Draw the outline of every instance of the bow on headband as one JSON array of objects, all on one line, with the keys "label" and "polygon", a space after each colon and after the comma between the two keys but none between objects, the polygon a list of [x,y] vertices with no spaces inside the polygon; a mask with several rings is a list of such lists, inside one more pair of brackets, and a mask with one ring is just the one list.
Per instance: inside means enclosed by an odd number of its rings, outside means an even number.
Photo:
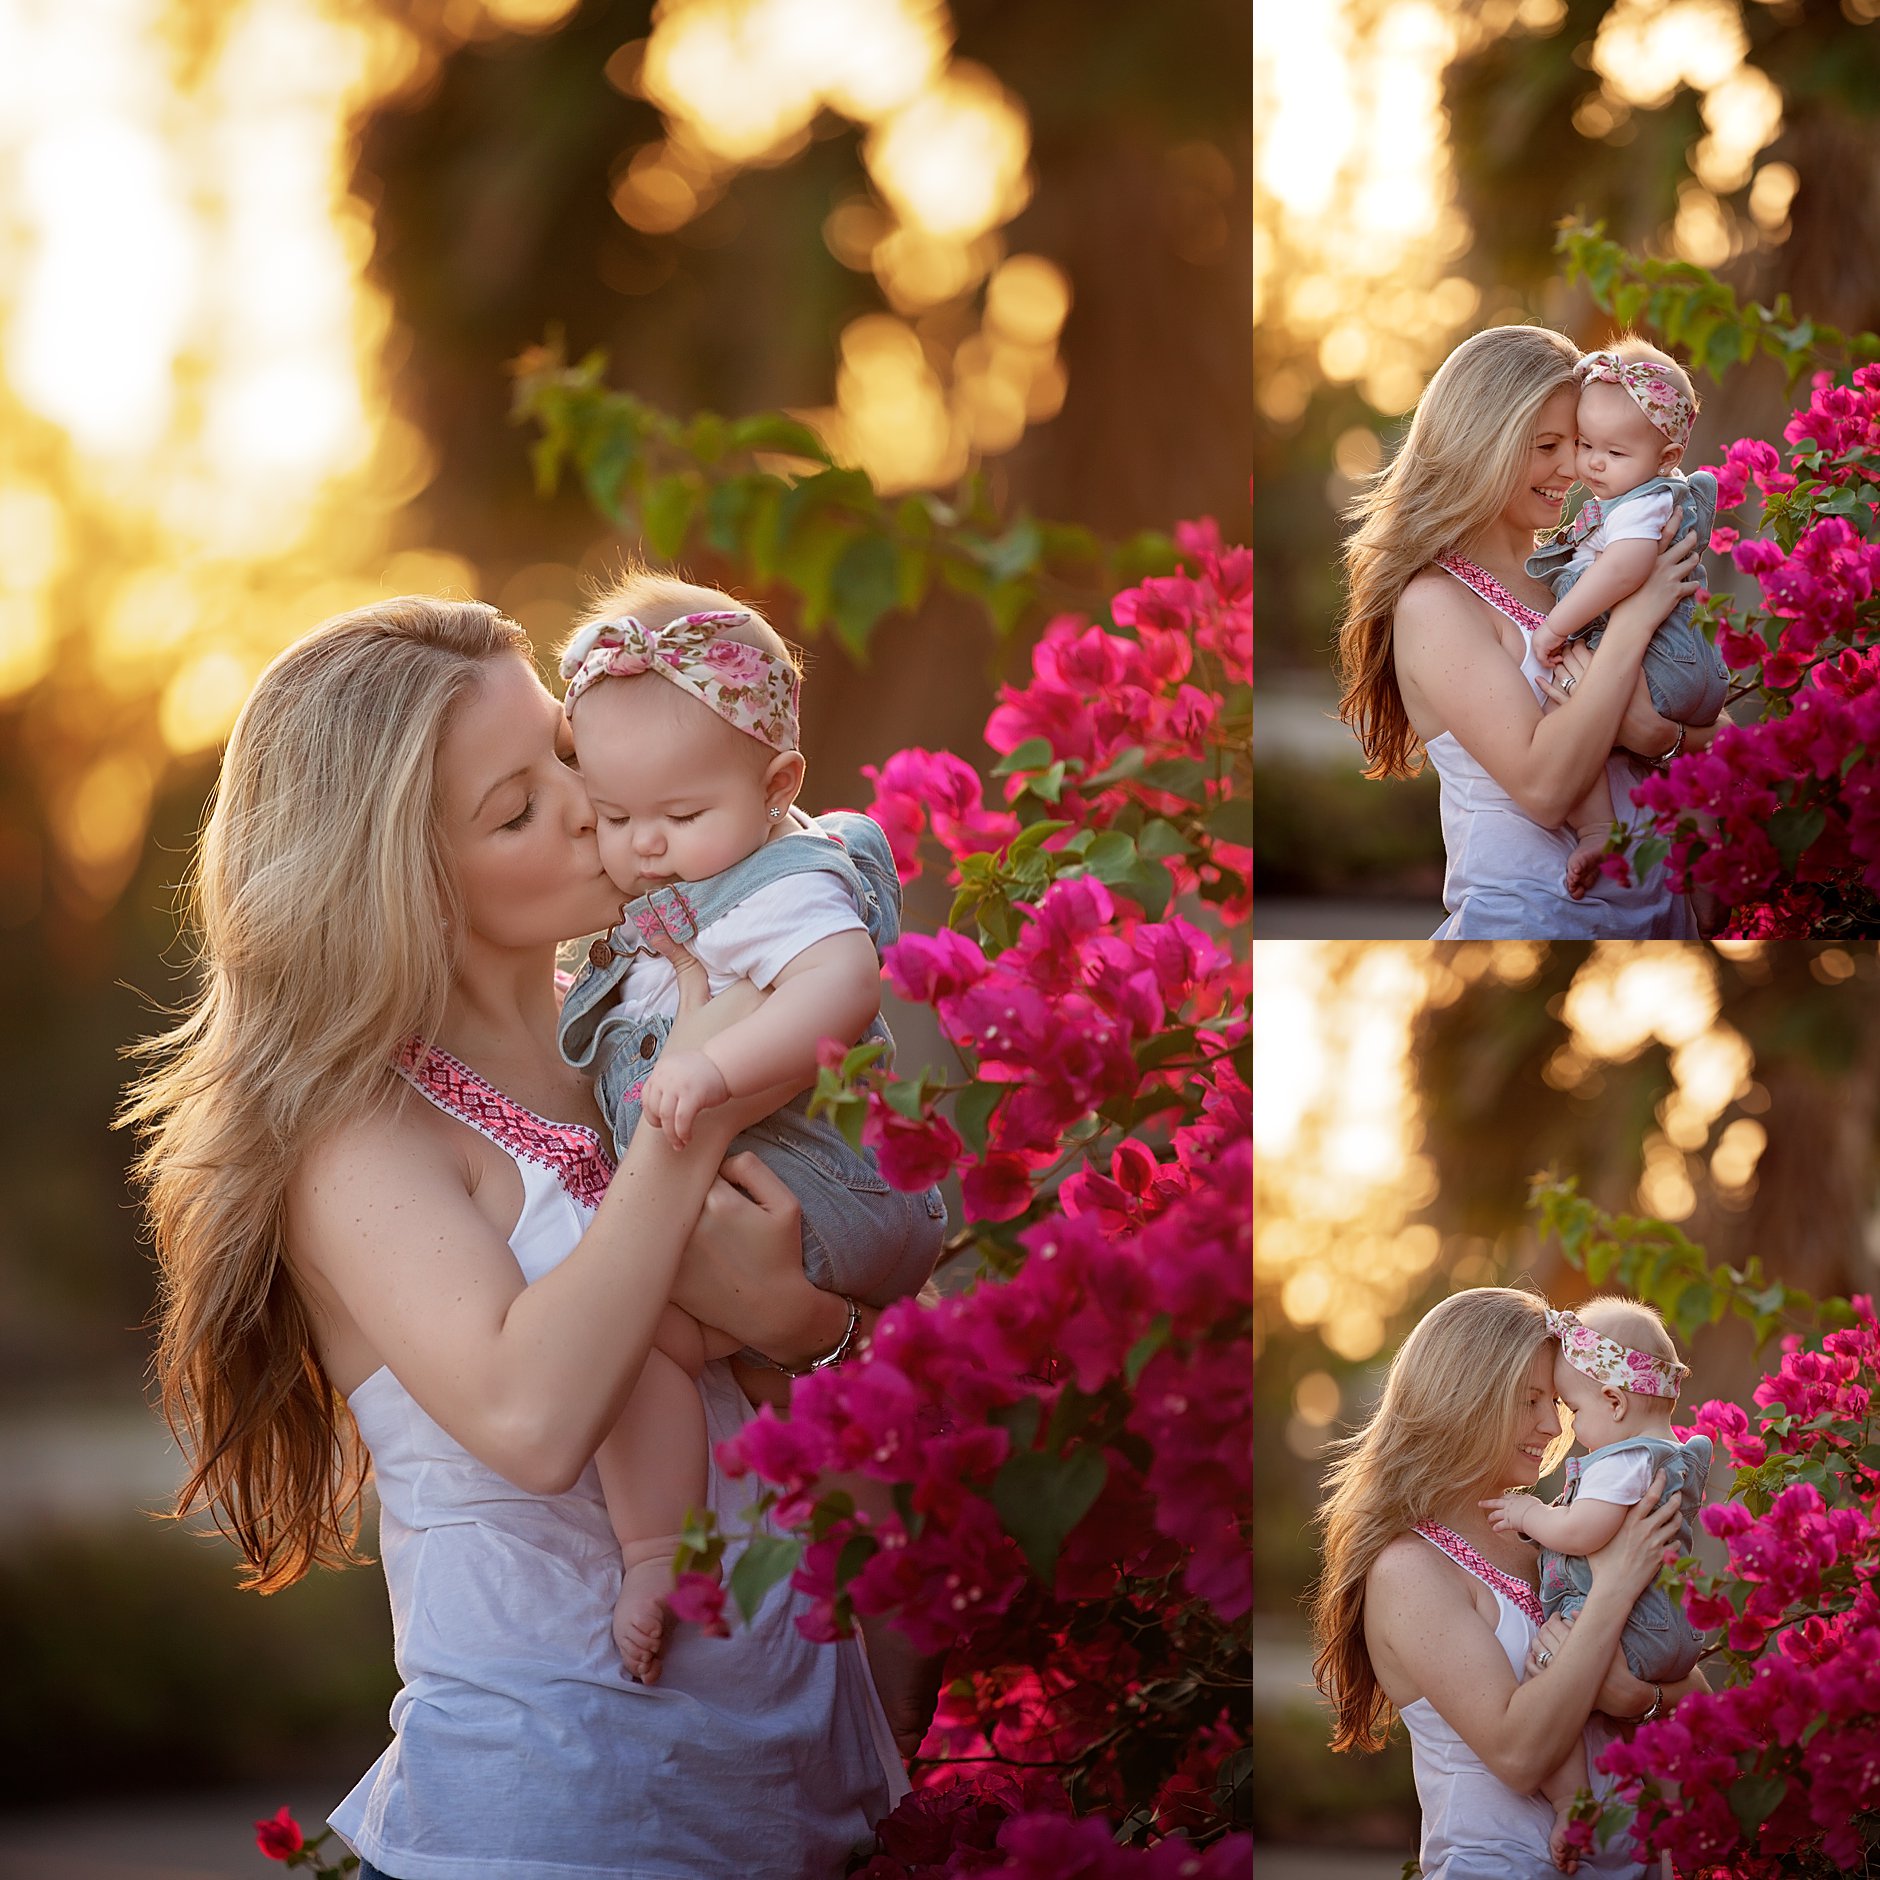
[{"label": "bow on headband", "polygon": [[1622,361],[1614,350],[1599,350],[1582,357],[1574,371],[1579,383],[1607,382],[1620,386],[1635,402],[1651,424],[1681,451],[1687,444],[1696,414],[1693,402],[1662,363],[1648,359]]},{"label": "bow on headband", "polygon": [[661,627],[649,627],[632,615],[592,624],[575,637],[562,657],[560,671],[567,683],[564,706],[570,713],[581,694],[604,677],[656,673],[701,702],[736,729],[777,751],[797,750],[800,681],[794,667],[760,649],[721,636],[720,629],[743,624],[752,617],[744,611],[711,611],[686,614]]},{"label": "bow on headband", "polygon": [[1573,1312],[1547,1307],[1546,1318],[1548,1332],[1559,1340],[1563,1355],[1572,1366],[1596,1382],[1647,1396],[1676,1399],[1690,1368],[1679,1361],[1631,1349],[1583,1324]]}]

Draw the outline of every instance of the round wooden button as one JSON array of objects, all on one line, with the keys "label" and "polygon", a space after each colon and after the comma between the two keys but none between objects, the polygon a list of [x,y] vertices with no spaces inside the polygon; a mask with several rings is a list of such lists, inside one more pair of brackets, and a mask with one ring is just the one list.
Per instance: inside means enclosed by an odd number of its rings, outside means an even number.
[{"label": "round wooden button", "polygon": [[657,1044],[654,1036],[648,1035],[642,1039],[639,1054],[642,1059],[650,1059],[656,1054]]},{"label": "round wooden button", "polygon": [[613,957],[612,947],[606,936],[595,940],[590,947],[589,954],[590,963],[598,969],[607,966]]}]

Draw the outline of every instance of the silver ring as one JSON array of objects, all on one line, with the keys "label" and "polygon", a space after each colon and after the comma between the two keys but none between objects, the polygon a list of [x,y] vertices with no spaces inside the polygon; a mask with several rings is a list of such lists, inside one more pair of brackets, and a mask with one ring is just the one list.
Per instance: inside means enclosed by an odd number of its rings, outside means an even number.
[{"label": "silver ring", "polygon": [[1537,1652],[1536,1657],[1537,1667],[1544,1669],[1551,1662],[1552,1652],[1544,1648]]},{"label": "silver ring", "polygon": [[1570,694],[1577,682],[1575,676],[1570,673],[1561,679],[1561,689],[1563,693]]}]

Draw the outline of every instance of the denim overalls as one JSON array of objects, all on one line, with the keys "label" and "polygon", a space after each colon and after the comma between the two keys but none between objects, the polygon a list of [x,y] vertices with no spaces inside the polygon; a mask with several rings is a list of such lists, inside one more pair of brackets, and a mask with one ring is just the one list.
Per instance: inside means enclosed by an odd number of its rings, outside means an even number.
[{"label": "denim overalls", "polygon": [[[562,1005],[558,1039],[564,1061],[597,1077],[597,1095],[623,1155],[641,1116],[640,1094],[674,1021],[661,1013],[634,1020],[614,997],[637,955],[654,955],[639,934],[648,920],[683,944],[761,888],[794,875],[825,871],[847,887],[878,951],[899,936],[900,886],[885,836],[871,818],[852,812],[831,812],[814,820],[823,834],[782,835],[703,883],[671,882],[627,904],[622,923],[595,945]],[[731,1149],[756,1153],[789,1187],[801,1206],[805,1273],[814,1285],[878,1306],[914,1294],[930,1277],[944,1238],[947,1211],[937,1187],[916,1195],[897,1192],[882,1178],[872,1150],[855,1151],[831,1122],[807,1117],[807,1092],[738,1136]],[[877,1016],[862,1040],[893,1042],[886,1024]]]},{"label": "denim overalls", "polygon": [[[1626,1620],[1621,1643],[1633,1676],[1655,1683],[1674,1682],[1688,1674],[1704,1651],[1703,1637],[1692,1627],[1680,1601],[1655,1584],[1642,1594]],[[1582,1473],[1593,1460],[1631,1447],[1646,1451],[1653,1471],[1662,1466],[1666,1479],[1664,1497],[1681,1496],[1683,1505],[1677,1544],[1680,1554],[1691,1553],[1696,1515],[1702,1504],[1713,1448],[1709,1438],[1697,1433],[1682,1444],[1657,1437],[1637,1437],[1610,1444],[1565,1462],[1565,1485],[1555,1506],[1566,1506],[1576,1498]],[[1542,1549],[1540,1591],[1545,1616],[1577,1615],[1591,1588],[1592,1574],[1587,1559]]]},{"label": "denim overalls", "polygon": [[[1717,651],[1694,621],[1694,596],[1685,596],[1655,631],[1643,656],[1642,669],[1655,708],[1666,718],[1682,725],[1708,725],[1720,715],[1728,690],[1728,674]],[[1607,519],[1622,504],[1668,490],[1680,520],[1679,535],[1695,531],[1700,555],[1708,547],[1718,490],[1713,474],[1699,470],[1686,477],[1680,474],[1653,477],[1602,508]],[[1526,560],[1526,572],[1550,584],[1557,602],[1565,598],[1585,570],[1572,569],[1570,561],[1586,531],[1577,528],[1579,517],[1554,539]],[[1608,617],[1602,614],[1572,638],[1596,649]]]}]

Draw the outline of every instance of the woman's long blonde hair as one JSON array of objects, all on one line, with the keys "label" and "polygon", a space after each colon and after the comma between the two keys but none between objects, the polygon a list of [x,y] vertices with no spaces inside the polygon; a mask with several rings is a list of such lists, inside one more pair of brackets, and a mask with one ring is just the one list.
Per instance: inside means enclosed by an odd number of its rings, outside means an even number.
[{"label": "woman's long blonde hair", "polygon": [[463,914],[439,833],[435,757],[448,721],[493,655],[529,653],[524,632],[490,605],[405,596],[330,619],[282,653],[261,676],[234,726],[186,889],[186,914],[198,944],[199,983],[177,1026],[132,1048],[149,1067],[129,1092],[119,1119],[142,1135],[135,1164],[159,1270],[155,1372],[162,1408],[189,1464],[174,1513],[204,1508],[242,1552],[247,1584],[269,1592],[299,1579],[310,1566],[355,1560],[364,1457],[353,1423],[322,1369],[284,1255],[284,1192],[302,1150],[390,1099],[398,1084],[389,1067],[407,1038],[435,1034],[455,971]]},{"label": "woman's long blonde hair", "polygon": [[[1312,1599],[1312,1620],[1316,1642],[1315,1679],[1334,1706],[1334,1750],[1383,1748],[1394,1713],[1375,1676],[1363,1636],[1365,1584],[1371,1566],[1388,1544],[1494,1477],[1527,1426],[1526,1388],[1533,1357],[1548,1338],[1544,1301],[1534,1293],[1510,1288],[1477,1288],[1456,1293],[1435,1306],[1416,1326],[1392,1360],[1379,1404],[1366,1427],[1339,1443],[1317,1519],[1323,1530],[1323,1565]],[[1552,1467],[1571,1439],[1564,1431],[1542,1468]]]},{"label": "woman's long blonde hair", "polygon": [[1421,764],[1394,670],[1393,616],[1409,578],[1443,554],[1456,551],[1505,509],[1526,475],[1539,409],[1556,391],[1573,384],[1577,350],[1565,335],[1536,325],[1488,328],[1459,344],[1429,381],[1398,453],[1346,513],[1357,525],[1345,544],[1347,600],[1338,635],[1337,664],[1343,688],[1339,715],[1359,735],[1371,777],[1410,776]]}]

